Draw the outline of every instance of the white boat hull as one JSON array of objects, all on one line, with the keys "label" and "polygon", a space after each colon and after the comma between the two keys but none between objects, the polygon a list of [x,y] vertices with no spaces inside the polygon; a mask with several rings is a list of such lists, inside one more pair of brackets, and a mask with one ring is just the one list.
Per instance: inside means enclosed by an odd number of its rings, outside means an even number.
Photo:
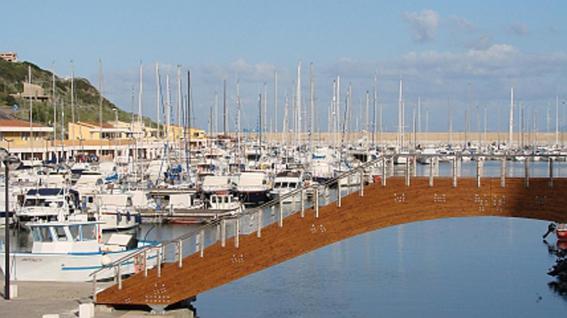
[{"label": "white boat hull", "polygon": [[[68,254],[56,253],[10,253],[10,271],[12,280],[17,281],[46,281],[69,282],[83,282],[92,280],[90,274],[96,270],[100,269],[102,265],[118,259],[133,252],[132,250],[110,253],[103,254],[99,253]],[[141,261],[135,265],[133,261],[129,261],[121,267],[121,273],[126,274],[131,274],[144,269]],[[97,272],[97,280],[104,280],[112,278],[115,274],[114,269],[108,269]],[[153,252],[149,257],[147,264],[148,268],[155,266],[157,261],[157,252]],[[5,257],[3,252],[0,257],[0,269],[5,273]]]}]

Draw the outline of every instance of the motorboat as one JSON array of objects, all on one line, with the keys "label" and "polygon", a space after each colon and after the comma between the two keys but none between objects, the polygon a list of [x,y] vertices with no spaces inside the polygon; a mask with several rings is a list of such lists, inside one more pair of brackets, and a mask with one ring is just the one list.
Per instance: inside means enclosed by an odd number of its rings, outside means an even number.
[{"label": "motorboat", "polygon": [[59,188],[35,188],[27,191],[24,197],[22,206],[16,209],[16,219],[21,223],[36,220],[64,220],[69,214],[73,213],[78,206],[78,192],[71,189]]},{"label": "motorboat", "polygon": [[[277,174],[274,180],[274,188],[270,191],[270,195],[275,199],[289,193],[302,187],[303,183],[302,173],[298,171],[291,171],[287,170],[289,171],[284,171]],[[282,203],[289,203],[298,202],[301,200],[300,195],[294,195],[286,198],[282,200]]]},{"label": "motorboat", "polygon": [[[111,263],[144,247],[155,245],[155,242],[138,241],[133,235],[113,233],[106,242],[102,242],[100,222],[87,221],[85,222],[55,222],[33,223],[28,224],[31,230],[33,242],[31,251],[10,253],[10,271],[12,279],[18,281],[82,282],[92,280],[91,273],[102,268]],[[151,251],[146,262],[139,260],[124,262],[121,268],[121,273],[127,275],[143,270],[144,266],[153,267],[157,262],[157,251]],[[110,267],[97,273],[97,280],[111,279],[115,274],[115,268]],[[3,251],[0,256],[0,269],[5,273],[5,254]],[[0,248],[4,250],[4,242],[0,242]]]},{"label": "motorboat", "polygon": [[214,210],[227,211],[232,211],[239,212],[245,208],[236,196],[235,198],[232,194],[212,194],[209,199],[209,204],[210,208]]},{"label": "motorboat", "polygon": [[133,208],[132,195],[127,193],[121,193],[119,194],[98,194],[95,199],[97,208],[95,214],[97,221],[101,222],[101,228],[103,231],[118,230],[127,230],[138,226],[140,218],[139,213]]},{"label": "motorboat", "polygon": [[250,204],[256,204],[268,201],[268,193],[271,188],[271,183],[266,173],[262,171],[245,171],[240,174],[236,187],[236,191],[243,202]]},{"label": "motorboat", "polygon": [[208,175],[204,177],[201,185],[200,190],[207,195],[214,193],[220,193],[224,194],[229,193],[232,189],[232,184],[230,176],[220,176]]}]

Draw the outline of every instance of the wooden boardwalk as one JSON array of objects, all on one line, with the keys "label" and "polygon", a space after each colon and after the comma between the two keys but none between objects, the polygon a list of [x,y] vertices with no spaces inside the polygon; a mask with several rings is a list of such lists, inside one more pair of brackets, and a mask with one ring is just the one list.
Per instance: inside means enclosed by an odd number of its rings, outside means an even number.
[{"label": "wooden boardwalk", "polygon": [[229,239],[225,247],[218,243],[206,248],[202,257],[197,253],[185,258],[181,269],[176,262],[162,265],[161,278],[157,274],[157,269],[149,270],[147,278],[141,273],[124,280],[120,291],[116,285],[97,293],[97,304],[119,305],[136,304],[170,305],[262,270],[336,242],[364,233],[391,226],[419,221],[455,217],[488,216],[518,217],[563,222],[567,222],[567,179],[555,178],[551,187],[549,178],[530,178],[528,188],[524,178],[506,178],[506,187],[501,187],[501,178],[482,178],[480,188],[476,178],[458,178],[458,187],[453,187],[453,179],[449,177],[435,177],[434,186],[429,186],[429,177],[415,177],[411,179],[411,186],[406,186],[404,177],[392,177],[387,179],[387,185],[374,184],[364,188],[364,197],[355,192],[343,198],[342,207],[338,208],[335,203],[320,207],[319,218],[315,218],[313,209],[307,209],[304,219],[297,213],[285,218],[281,227],[276,223],[263,228],[261,238],[256,237],[256,233],[240,236],[238,249],[234,243],[234,239]]}]

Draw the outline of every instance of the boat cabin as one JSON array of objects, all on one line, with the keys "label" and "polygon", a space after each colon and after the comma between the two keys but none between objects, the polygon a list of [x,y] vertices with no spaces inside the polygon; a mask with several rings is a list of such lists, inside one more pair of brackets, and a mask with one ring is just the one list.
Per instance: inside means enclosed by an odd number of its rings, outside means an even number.
[{"label": "boat cabin", "polygon": [[57,222],[48,222],[46,223],[32,223],[28,224],[31,230],[33,240],[32,253],[60,253],[91,252],[99,252],[99,247],[98,239],[99,233],[99,229],[98,222],[83,222],[79,223]]}]

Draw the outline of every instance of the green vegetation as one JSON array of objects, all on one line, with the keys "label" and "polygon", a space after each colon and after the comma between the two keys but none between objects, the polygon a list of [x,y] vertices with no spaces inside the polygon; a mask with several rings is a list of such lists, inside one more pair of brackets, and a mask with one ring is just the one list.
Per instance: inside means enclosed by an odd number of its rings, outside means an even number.
[{"label": "green vegetation", "polygon": [[[16,112],[11,113],[12,116],[25,120],[29,120],[29,111],[30,101],[12,96],[23,91],[23,82],[28,80],[28,66],[31,66],[32,83],[42,87],[45,94],[51,97],[53,93],[52,88],[52,73],[28,62],[13,63],[0,60],[0,106],[7,111],[15,104],[19,106]],[[33,101],[33,121],[39,123],[50,126],[53,124],[53,106],[57,107],[57,121],[59,127],[62,119],[62,109],[64,109],[64,120],[65,124],[72,120],[71,103],[71,80],[55,76],[55,101]],[[75,121],[86,121],[98,123],[99,119],[99,105],[100,95],[97,89],[84,78],[74,78]],[[115,108],[117,117],[121,121],[129,122],[133,115],[120,109],[104,97],[102,103],[102,114],[103,122],[115,120]],[[143,118],[146,125],[154,125],[150,118]]]}]

